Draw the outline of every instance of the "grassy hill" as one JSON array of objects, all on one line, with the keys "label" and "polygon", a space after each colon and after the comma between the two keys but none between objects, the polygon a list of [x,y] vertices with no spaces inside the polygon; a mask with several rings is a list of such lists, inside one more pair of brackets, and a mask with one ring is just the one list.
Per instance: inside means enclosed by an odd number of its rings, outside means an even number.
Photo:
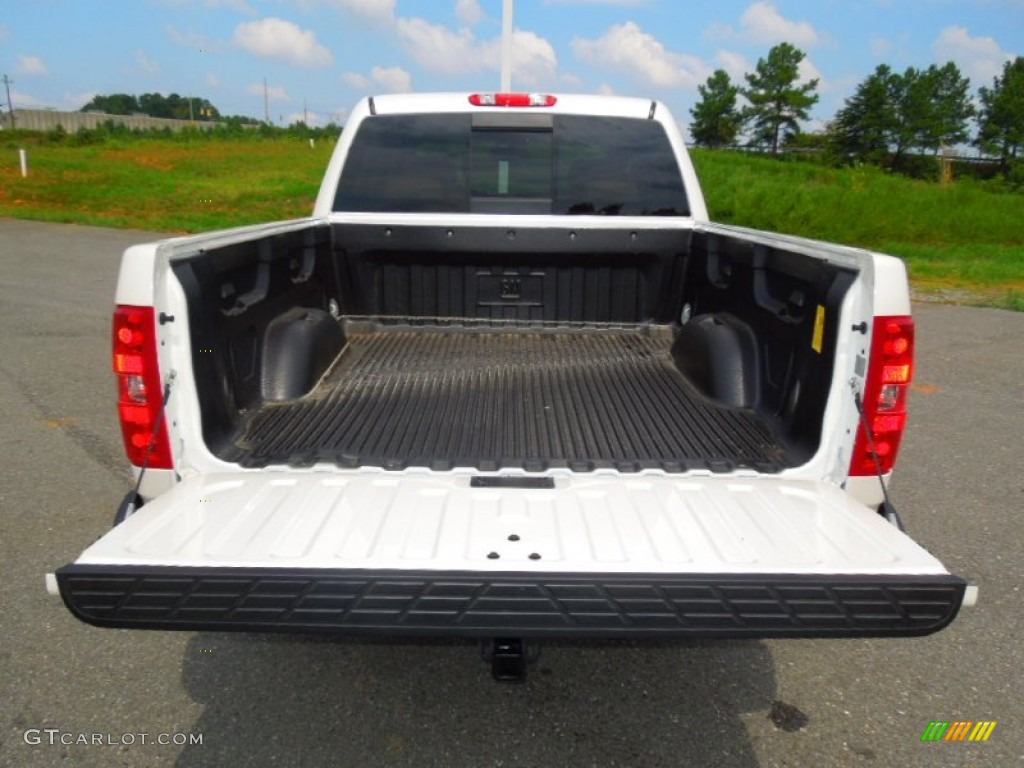
[{"label": "grassy hill", "polygon": [[49,220],[180,233],[195,232],[309,215],[334,143],[321,140],[312,148],[306,140],[291,138],[214,139],[198,136],[191,140],[154,138],[109,140],[83,147],[42,141],[28,146],[30,175],[21,179],[16,150],[8,146],[0,173],[0,216]]},{"label": "grassy hill", "polygon": [[[835,169],[805,161],[786,161],[734,152],[695,151],[694,156],[713,220],[870,248],[906,258],[916,289],[1024,310],[1024,193],[1010,191],[996,183],[962,179],[948,186],[908,179],[870,167]],[[334,143],[293,137],[192,138],[109,138],[79,147],[71,140],[50,141],[41,135],[0,136],[0,216],[179,232],[191,232],[308,215]],[[19,176],[17,147],[29,149],[29,178]]]},{"label": "grassy hill", "polygon": [[1011,303],[1020,302],[1024,287],[1024,194],[1007,189],[998,183],[961,179],[947,186],[887,173],[875,167],[833,168],[806,161],[780,161],[767,157],[728,152],[695,151],[694,158],[708,202],[711,218],[719,221],[859,246],[901,256],[907,261],[913,279],[920,288],[965,288],[982,294],[1008,292]]}]

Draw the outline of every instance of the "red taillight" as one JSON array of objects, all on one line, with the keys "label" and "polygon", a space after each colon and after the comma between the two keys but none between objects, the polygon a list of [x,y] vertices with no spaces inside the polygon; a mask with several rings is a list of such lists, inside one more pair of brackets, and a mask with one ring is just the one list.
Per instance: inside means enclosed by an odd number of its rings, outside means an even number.
[{"label": "red taillight", "polygon": [[118,408],[126,454],[133,465],[168,470],[173,467],[170,445],[162,413],[163,396],[157,354],[154,311],[152,307],[117,306],[113,320],[113,366],[118,382]]},{"label": "red taillight", "polygon": [[907,417],[906,408],[907,390],[912,379],[913,369],[914,323],[910,316],[875,317],[869,365],[863,398],[863,406],[867,422],[871,426],[875,451],[880,461],[876,464],[862,423],[858,429],[850,473],[857,476],[875,475],[880,469],[883,474],[891,471],[894,466]]},{"label": "red taillight", "polygon": [[549,94],[513,93],[477,93],[469,96],[469,103],[475,106],[520,107],[550,107],[556,104],[558,98]]}]

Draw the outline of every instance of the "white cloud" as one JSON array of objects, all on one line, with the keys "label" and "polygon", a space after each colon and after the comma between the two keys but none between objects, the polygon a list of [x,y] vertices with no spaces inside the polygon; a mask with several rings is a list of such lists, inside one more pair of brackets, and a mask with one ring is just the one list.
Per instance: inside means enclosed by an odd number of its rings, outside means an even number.
[{"label": "white cloud", "polygon": [[372,20],[381,21],[391,20],[394,16],[396,0],[335,0],[336,4],[345,10]]},{"label": "white cloud", "polygon": [[817,67],[810,59],[805,57],[800,63],[798,67],[798,78],[797,82],[800,84],[806,84],[817,78],[819,90],[826,90],[825,78]]},{"label": "white cloud", "polygon": [[372,88],[373,83],[369,78],[361,74],[354,72],[346,72],[341,75],[341,80],[347,85],[357,90],[368,90]]},{"label": "white cloud", "polygon": [[485,14],[478,0],[457,0],[456,5],[456,13],[457,17],[461,23],[467,26],[475,26],[484,19]]},{"label": "white cloud", "polygon": [[[482,41],[467,27],[457,31],[443,25],[433,23],[421,18],[399,17],[396,21],[396,30],[408,54],[427,71],[444,74],[459,74],[501,69],[501,37]],[[534,87],[554,82],[557,66],[557,59],[554,48],[547,40],[529,31],[514,29],[512,40],[512,58],[513,82],[522,86]]]},{"label": "white cloud", "polygon": [[719,68],[724,69],[730,77],[732,81],[742,83],[745,73],[752,71],[752,67],[744,55],[736,52],[724,50],[719,50],[715,55],[715,60]]},{"label": "white cloud", "polygon": [[970,78],[973,86],[990,86],[992,78],[1000,74],[1005,63],[1013,57],[1003,49],[993,37],[972,37],[966,27],[959,26],[950,26],[943,30],[931,47],[940,64],[950,60],[955,62],[964,74]]},{"label": "white cloud", "polygon": [[397,18],[396,26],[397,32],[410,56],[425,69],[432,72],[451,74],[479,71],[482,67],[476,36],[468,29],[462,29],[457,32],[443,25],[433,23],[421,18]]},{"label": "white cloud", "polygon": [[746,36],[755,41],[769,44],[773,43],[788,42],[798,47],[812,47],[820,43],[820,37],[812,25],[805,21],[791,21],[784,18],[771,3],[761,0],[750,5],[741,17],[740,22]]},{"label": "white cloud", "polygon": [[371,71],[371,77],[385,92],[396,93],[406,93],[412,91],[412,82],[410,73],[400,67],[386,67],[375,66]]},{"label": "white cloud", "polygon": [[[286,90],[283,86],[268,85],[266,89],[267,98],[271,101],[290,101],[291,99]],[[263,97],[264,93],[264,85],[261,83],[254,83],[247,86],[247,93]]]},{"label": "white cloud", "polygon": [[570,73],[565,73],[560,76],[560,81],[565,85],[572,87],[580,87],[583,83],[582,79],[577,75]]},{"label": "white cloud", "polygon": [[212,73],[207,73],[205,77],[205,82],[209,87],[214,88],[218,88],[220,85],[220,81],[216,74]]},{"label": "white cloud", "polygon": [[608,96],[615,95],[615,91],[613,87],[606,83],[601,83],[597,90],[598,94]]},{"label": "white cloud", "polygon": [[133,58],[139,71],[146,74],[154,74],[160,71],[160,65],[149,57],[144,50],[138,49],[133,54]]},{"label": "white cloud", "polygon": [[249,52],[262,57],[281,60],[298,66],[309,67],[329,66],[334,60],[329,50],[318,42],[313,32],[302,28],[291,22],[275,17],[269,17],[260,20],[239,24],[234,33],[234,42]]},{"label": "white cloud", "polygon": [[17,74],[30,75],[44,75],[48,74],[48,70],[44,62],[40,57],[30,56],[18,56],[18,66],[16,70]]},{"label": "white cloud", "polygon": [[694,88],[711,74],[710,68],[697,57],[670,51],[652,35],[642,30],[634,21],[612,26],[602,37],[595,39],[573,38],[571,48],[578,59],[592,66],[621,71],[626,73],[644,84],[661,88],[687,87]]},{"label": "white cloud", "polygon": [[383,92],[392,93],[406,93],[412,90],[411,74],[400,67],[385,67],[375,66],[368,77],[356,72],[346,72],[341,75],[342,81],[354,89],[365,91],[378,88]]},{"label": "white cloud", "polygon": [[[511,58],[512,80],[514,88],[529,87],[533,88],[554,85],[556,79],[557,63],[557,56],[554,48],[548,40],[530,31],[514,29],[511,42]],[[483,44],[482,51],[485,68],[495,71],[501,71],[501,38],[497,37]]]},{"label": "white cloud", "polygon": [[732,26],[714,23],[706,32],[709,37],[728,39],[736,38],[749,42],[764,44],[772,44],[787,42],[799,48],[816,46],[822,42],[822,38],[809,21],[792,21],[783,17],[771,2],[759,0],[746,8],[740,19],[740,30],[736,31]]}]

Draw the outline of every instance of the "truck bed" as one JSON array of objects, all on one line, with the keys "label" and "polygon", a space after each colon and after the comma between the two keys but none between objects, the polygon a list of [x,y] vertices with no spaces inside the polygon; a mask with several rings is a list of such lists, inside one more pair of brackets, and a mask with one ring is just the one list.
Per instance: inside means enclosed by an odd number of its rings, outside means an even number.
[{"label": "truck bed", "polygon": [[315,389],[308,396],[288,402],[264,404],[247,415],[239,434],[222,452],[222,458],[250,467],[327,462],[345,467],[377,466],[389,469],[425,467],[437,470],[469,466],[486,472],[515,467],[535,473],[556,466],[584,472],[607,467],[629,472],[652,468],[676,473],[702,468],[723,473],[740,468],[776,473],[790,464],[785,448],[765,418],[753,410],[725,407],[703,396],[677,369],[670,354],[673,332],[665,326],[603,328],[393,327],[358,324],[346,328],[346,346]]}]

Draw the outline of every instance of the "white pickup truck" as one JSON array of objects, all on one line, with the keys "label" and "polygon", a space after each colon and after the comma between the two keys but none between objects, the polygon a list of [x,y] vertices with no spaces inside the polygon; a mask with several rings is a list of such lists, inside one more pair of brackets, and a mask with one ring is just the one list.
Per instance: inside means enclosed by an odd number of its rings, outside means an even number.
[{"label": "white pickup truck", "polygon": [[311,217],[132,246],[124,255],[115,299],[113,353],[125,447],[139,480],[109,532],[47,580],[77,618],[104,627],[458,636],[490,643],[497,677],[521,677],[525,645],[549,638],[922,636],[945,627],[973,592],[903,531],[884,493],[905,425],[914,340],[905,268],[898,259],[862,250],[712,223],[675,121],[662,104],[641,99],[537,94],[417,94],[366,99],[354,111],[334,152]]}]

